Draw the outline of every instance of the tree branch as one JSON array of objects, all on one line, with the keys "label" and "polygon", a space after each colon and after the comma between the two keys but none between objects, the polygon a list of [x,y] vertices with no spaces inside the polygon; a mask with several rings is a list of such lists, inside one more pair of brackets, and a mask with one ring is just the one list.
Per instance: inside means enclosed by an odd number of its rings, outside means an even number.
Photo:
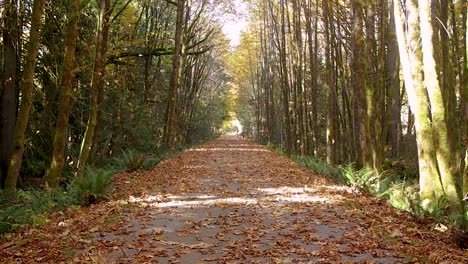
[{"label": "tree branch", "polygon": [[[153,56],[155,57],[167,55],[173,55],[174,53],[174,49],[175,48],[172,47],[168,48],[157,48],[147,51],[141,52],[131,51],[127,51],[123,52],[110,56],[107,63],[110,64],[119,64],[123,63],[118,59],[124,58],[133,57],[144,57]],[[210,46],[203,49],[191,52],[186,52],[185,55],[189,55],[194,56],[201,55],[209,51],[214,47]]]},{"label": "tree branch", "polygon": [[178,4],[178,2],[170,0],[165,0],[166,2],[175,6],[179,5]]},{"label": "tree branch", "polygon": [[[123,6],[111,20],[110,24],[111,23],[112,24],[123,12],[132,1],[133,0],[128,0]],[[117,2],[118,1],[114,2],[114,6],[112,7],[111,11],[113,11]]]}]

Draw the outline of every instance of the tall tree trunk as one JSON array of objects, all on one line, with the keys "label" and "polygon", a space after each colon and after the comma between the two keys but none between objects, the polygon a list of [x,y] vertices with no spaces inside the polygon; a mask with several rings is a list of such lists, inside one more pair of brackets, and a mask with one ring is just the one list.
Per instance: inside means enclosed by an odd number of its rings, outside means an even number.
[{"label": "tall tree trunk", "polygon": [[[441,13],[440,18],[442,25],[440,30],[442,54],[443,60],[442,59],[441,75],[442,79],[439,83],[439,88],[442,93],[443,105],[445,109],[445,115],[444,117],[447,128],[448,147],[450,156],[448,157],[452,177],[454,177],[461,196],[462,192],[462,178],[461,180],[462,172],[462,158],[463,153],[460,147],[460,133],[461,133],[458,115],[459,113],[457,109],[456,81],[454,69],[458,68],[459,63],[456,56],[451,56],[450,51],[450,42],[452,42],[455,47],[457,46],[458,36],[456,35],[449,39],[448,25],[449,17],[449,0],[441,0]],[[453,33],[457,33],[455,28]]]},{"label": "tall tree trunk", "polygon": [[4,11],[2,21],[3,19],[3,55],[4,57],[2,73],[2,83],[0,89],[0,180],[1,187],[4,188],[7,175],[9,161],[13,145],[13,136],[16,119],[17,107],[17,52],[18,44],[17,40],[18,36],[17,13],[17,7],[16,0],[4,0],[3,5]]},{"label": "tall tree trunk", "polygon": [[436,155],[435,151],[433,131],[430,122],[430,107],[428,95],[423,83],[422,74],[422,53],[419,47],[420,43],[419,22],[418,9],[416,0],[410,0],[406,2],[407,18],[407,32],[404,31],[403,21],[400,4],[394,4],[394,13],[398,44],[400,53],[400,57],[405,83],[405,87],[411,109],[414,114],[414,118],[418,151],[420,195],[424,206],[440,198],[444,193],[437,169]]},{"label": "tall tree trunk", "polygon": [[467,24],[468,26],[467,4],[466,0],[460,1],[462,18],[462,24],[463,38],[462,42],[463,48],[462,52],[463,54],[463,77],[461,77],[460,94],[460,107],[462,130],[462,136],[463,146],[465,151],[464,155],[465,155],[464,161],[465,165],[463,171],[463,193],[468,193],[468,59],[467,57],[468,51]]},{"label": "tall tree trunk", "polygon": [[[378,80],[378,74],[377,70],[378,64],[376,53],[375,25],[373,17],[374,15],[374,11],[369,0],[365,0],[363,7],[365,11],[364,22],[366,31],[365,32],[364,50],[367,58],[365,62],[366,81],[365,88],[366,104],[367,116],[365,117],[367,129],[367,146],[370,150],[370,156],[368,162],[364,161],[364,163],[369,170],[373,169],[377,171],[374,165],[377,158],[377,142],[380,135],[376,132],[377,127],[380,127],[380,121],[376,115],[377,110],[379,106],[379,101],[377,100]],[[367,167],[366,163],[371,163],[373,166]],[[372,126],[370,125],[371,119],[373,124]]]},{"label": "tall tree trunk", "polygon": [[[316,14],[314,17],[314,23],[312,20],[312,0],[307,0],[307,7],[305,11],[306,23],[306,27],[308,44],[309,64],[308,62],[310,75],[309,78],[310,91],[306,100],[310,100],[311,104],[311,108],[307,107],[307,113],[310,113],[310,118],[307,118],[307,114],[306,114],[306,118],[311,120],[307,123],[309,123],[311,136],[310,139],[311,140],[309,150],[310,154],[317,155],[317,138],[318,134],[317,123],[317,68],[316,64],[317,58],[317,54],[316,52],[318,43],[317,40],[317,29],[318,17]],[[314,4],[317,10],[317,3]]]},{"label": "tall tree trunk", "polygon": [[389,2],[390,18],[387,34],[388,55],[387,56],[387,86],[390,92],[391,100],[391,105],[389,110],[391,114],[389,130],[389,137],[391,152],[393,157],[398,157],[400,153],[401,118],[400,82],[400,75],[399,66],[400,68],[398,49],[398,44],[396,38],[395,22],[393,12],[393,5],[395,4],[394,0]]},{"label": "tall tree trunk", "polygon": [[[449,201],[452,205],[456,205],[460,203],[462,197],[461,193],[458,189],[459,176],[460,176],[457,165],[458,163],[458,154],[451,152],[446,116],[454,115],[444,105],[444,100],[441,87],[438,78],[434,56],[434,50],[432,42],[433,30],[431,20],[432,20],[429,0],[419,0],[419,11],[421,31],[421,38],[423,58],[424,83],[428,92],[432,121],[432,127],[439,173],[445,193]],[[459,129],[455,123],[451,125],[455,125],[454,130]]]},{"label": "tall tree trunk", "polygon": [[177,11],[176,19],[175,46],[172,64],[172,71],[169,85],[168,100],[168,104],[166,113],[165,136],[165,142],[166,146],[170,149],[174,149],[176,143],[177,135],[177,106],[178,102],[177,98],[180,80],[180,72],[181,58],[183,51],[183,28],[184,20],[185,0],[179,0],[177,3],[176,13]]},{"label": "tall tree trunk", "polygon": [[316,0],[315,5],[316,6],[315,11],[315,17],[314,26],[315,30],[314,35],[314,55],[312,59],[313,63],[312,69],[313,73],[312,75],[313,79],[312,88],[313,92],[312,107],[312,117],[313,129],[314,155],[318,155],[319,133],[318,105],[318,70],[319,72],[318,63],[319,60],[318,55],[319,46],[318,37],[318,25],[319,17],[318,19],[319,7],[319,0]]},{"label": "tall tree trunk", "polygon": [[463,134],[462,134],[464,145],[465,153],[464,164],[465,162],[463,177],[464,177],[463,188],[463,192],[466,193],[468,192],[468,56],[467,58],[468,50],[468,40],[467,36],[468,34],[468,30],[467,23],[468,25],[467,4],[467,0],[462,0],[460,4],[462,5],[462,13],[463,47],[463,71],[462,84],[460,88],[461,100],[461,107],[463,130]]},{"label": "tall tree trunk", "polygon": [[282,103],[284,115],[284,127],[286,140],[286,148],[288,152],[294,152],[294,144],[291,117],[289,103],[290,97],[289,92],[290,94],[289,76],[287,64],[287,59],[286,50],[287,46],[286,39],[286,29],[285,22],[286,24],[285,13],[285,0],[280,1],[281,22],[280,29],[281,27],[280,35],[278,40],[280,44],[279,46],[281,75],[282,85]]},{"label": "tall tree trunk", "polygon": [[7,177],[5,183],[5,188],[8,193],[14,194],[15,192],[23,157],[25,138],[25,134],[29,120],[30,109],[32,104],[32,100],[34,83],[34,75],[40,40],[40,31],[42,24],[41,20],[44,8],[45,0],[34,0],[32,14],[30,31],[29,44],[27,52],[26,63],[24,67],[23,79],[22,83],[21,104],[14,132],[13,147],[10,164],[9,164]]},{"label": "tall tree trunk", "polygon": [[363,166],[368,169],[372,169],[373,167],[371,152],[369,146],[369,131],[367,111],[368,104],[366,94],[366,82],[367,76],[365,56],[365,47],[363,27],[363,8],[361,0],[353,0],[351,3],[353,18],[353,29],[352,52],[353,53],[352,60],[352,67],[354,70],[354,74],[352,79],[355,98],[356,109],[355,120],[358,131],[357,137],[359,141],[361,153],[361,161]]},{"label": "tall tree trunk", "polygon": [[78,177],[82,174],[89,156],[90,151],[92,147],[95,132],[98,121],[99,109],[99,102],[98,98],[104,87],[104,82],[106,74],[105,66],[106,66],[108,34],[111,23],[110,18],[112,10],[110,3],[110,0],[100,0],[100,10],[97,38],[95,59],[94,64],[93,75],[90,87],[91,87],[90,96],[90,111],[86,130],[82,141],[80,153],[78,161],[76,174]]},{"label": "tall tree trunk", "polygon": [[322,3],[324,24],[325,44],[326,50],[325,54],[326,68],[326,78],[327,96],[326,103],[327,107],[326,124],[326,144],[327,164],[332,165],[336,164],[336,143],[335,108],[334,104],[336,99],[335,88],[333,60],[333,54],[334,50],[333,48],[332,41],[331,8],[328,0],[323,0]]},{"label": "tall tree trunk", "polygon": [[296,119],[299,145],[298,148],[300,154],[305,155],[307,148],[307,132],[304,123],[304,106],[303,99],[304,95],[303,78],[303,44],[301,22],[302,12],[302,8],[298,1],[292,1],[293,13],[293,22],[294,32],[295,54],[293,63],[294,67],[295,77],[295,93],[297,98],[296,103],[295,112],[296,110]]},{"label": "tall tree trunk", "polygon": [[53,143],[52,161],[46,173],[46,183],[49,187],[53,188],[59,185],[65,160],[65,150],[66,140],[70,110],[70,100],[72,93],[72,83],[74,72],[75,55],[78,32],[78,22],[80,14],[80,0],[73,0],[71,4],[67,29],[65,54],[62,69],[61,85],[62,89],[60,97],[58,114]]}]

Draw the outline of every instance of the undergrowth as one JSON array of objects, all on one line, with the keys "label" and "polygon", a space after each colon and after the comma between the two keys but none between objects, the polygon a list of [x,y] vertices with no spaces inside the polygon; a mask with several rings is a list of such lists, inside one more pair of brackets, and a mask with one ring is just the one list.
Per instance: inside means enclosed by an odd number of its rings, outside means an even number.
[{"label": "undergrowth", "polygon": [[[394,207],[400,210],[408,212],[418,218],[431,218],[434,222],[446,225],[456,232],[468,232],[468,212],[465,205],[464,210],[449,210],[447,200],[443,197],[436,201],[426,206],[422,206],[422,202],[419,193],[419,186],[416,178],[409,176],[407,172],[398,173],[398,171],[392,170],[388,170],[378,175],[373,171],[363,169],[357,169],[355,164],[349,164],[337,166],[330,166],[324,161],[316,157],[295,155],[290,155],[289,158],[311,170],[319,174],[332,179],[341,184],[349,185],[360,191],[363,191],[386,200]],[[287,155],[286,151],[281,147],[269,143],[268,146],[273,148],[281,155]]]},{"label": "undergrowth", "polygon": [[12,199],[6,196],[0,191],[0,238],[8,237],[10,233],[16,232],[25,226],[32,225],[41,225],[49,221],[49,213],[55,211],[67,208],[77,208],[90,205],[108,199],[107,195],[108,191],[112,185],[112,176],[119,171],[124,171],[131,172],[153,168],[161,161],[174,155],[185,148],[178,146],[175,150],[159,149],[150,154],[140,152],[133,149],[127,150],[123,150],[119,156],[114,158],[109,162],[103,162],[103,166],[99,168],[95,167],[87,167],[80,178],[70,177],[69,183],[55,189],[50,190],[46,190],[39,188],[21,189],[17,190],[16,197]]},{"label": "undergrowth", "polygon": [[120,156],[116,158],[114,158],[113,166],[118,170],[124,170],[129,172],[133,172],[142,169],[144,164],[147,160],[146,155],[135,150],[122,150],[122,152]]},{"label": "undergrowth", "polygon": [[40,225],[49,221],[48,217],[48,213],[53,211],[62,210],[68,207],[77,208],[81,206],[87,206],[106,197],[106,193],[110,186],[112,176],[115,171],[111,169],[99,169],[87,167],[82,176],[76,179],[64,187],[60,187],[50,190],[37,189],[21,190],[17,191],[15,199],[11,199],[4,196],[0,196],[0,236],[3,237],[9,233],[16,231],[22,227],[28,225]]}]

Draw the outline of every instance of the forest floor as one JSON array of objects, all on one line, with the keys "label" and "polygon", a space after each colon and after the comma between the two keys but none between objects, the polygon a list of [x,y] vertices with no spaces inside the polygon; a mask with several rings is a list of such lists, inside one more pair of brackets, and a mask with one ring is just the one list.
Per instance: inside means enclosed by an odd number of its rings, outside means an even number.
[{"label": "forest floor", "polygon": [[161,163],[152,170],[132,173],[122,173],[115,175],[111,201],[103,202],[87,208],[71,209],[51,216],[51,221],[43,226],[29,228],[0,245],[2,263],[21,262],[57,263],[61,262],[90,263],[354,263],[468,263],[468,252],[457,248],[451,241],[449,233],[435,230],[433,224],[417,220],[405,213],[399,212],[383,201],[339,185],[298,165],[268,148],[236,136],[223,136],[216,140],[187,150]]}]

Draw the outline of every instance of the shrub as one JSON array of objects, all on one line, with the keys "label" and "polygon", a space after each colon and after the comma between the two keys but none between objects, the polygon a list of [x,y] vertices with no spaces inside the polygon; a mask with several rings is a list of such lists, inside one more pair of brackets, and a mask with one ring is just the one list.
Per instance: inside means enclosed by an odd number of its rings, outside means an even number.
[{"label": "shrub", "polygon": [[14,201],[5,197],[0,197],[0,237],[6,234],[14,231],[26,225],[40,225],[46,223],[48,220],[45,213],[54,210],[62,209],[72,205],[89,205],[105,197],[106,192],[110,186],[112,176],[115,171],[108,169],[95,169],[87,166],[82,177],[76,179],[65,189],[60,187],[49,191],[40,189],[18,190]]},{"label": "shrub", "polygon": [[101,168],[99,169],[88,167],[87,166],[82,176],[76,179],[75,180],[70,187],[71,192],[77,197],[81,200],[81,202],[87,205],[94,203],[100,199],[105,198],[105,194],[110,186],[111,180],[115,170]]},{"label": "shrub", "polygon": [[348,184],[361,190],[369,192],[374,194],[379,192],[380,188],[379,175],[376,175],[374,171],[372,171],[365,169],[355,169],[353,163],[345,165],[339,167],[339,172],[341,176],[345,179]]},{"label": "shrub", "polygon": [[156,166],[162,159],[159,157],[152,156],[147,158],[146,158],[143,164],[142,165],[142,169],[150,169]]},{"label": "shrub", "polygon": [[145,155],[134,150],[123,150],[120,158],[116,158],[114,159],[114,163],[115,167],[119,170],[125,170],[129,172],[137,171],[138,170],[142,169],[144,164],[145,164],[146,159]]},{"label": "shrub", "polygon": [[305,156],[295,155],[291,157],[294,161],[302,165],[308,169],[313,171],[317,173],[318,174],[331,178],[340,183],[345,183],[345,182],[341,176],[336,168],[331,167],[324,161],[316,157],[310,156]]},{"label": "shrub", "polygon": [[28,224],[32,224],[32,216],[34,213],[31,208],[27,208],[20,204],[15,204],[10,206],[9,206],[2,210],[0,210],[0,233],[4,234],[12,231],[20,227]]},{"label": "shrub", "polygon": [[68,195],[62,188],[58,188],[49,192],[40,189],[22,190],[17,191],[16,200],[2,199],[0,209],[0,235],[4,235],[26,225],[39,225],[47,222],[48,220],[44,213],[53,209],[62,208],[69,204],[75,202],[75,199],[66,196]]}]

